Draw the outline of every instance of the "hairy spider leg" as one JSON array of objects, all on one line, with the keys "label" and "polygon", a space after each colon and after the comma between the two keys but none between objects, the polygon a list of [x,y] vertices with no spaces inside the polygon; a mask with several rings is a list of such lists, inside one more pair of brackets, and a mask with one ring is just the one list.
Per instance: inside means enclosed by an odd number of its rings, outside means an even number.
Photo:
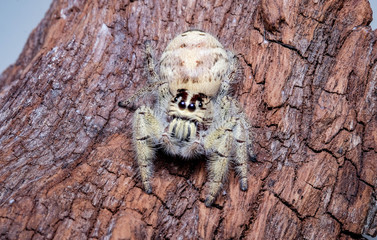
[{"label": "hairy spider leg", "polygon": [[153,161],[155,157],[156,150],[156,146],[158,137],[157,136],[161,135],[161,129],[160,124],[150,108],[145,106],[142,106],[136,110],[133,125],[133,141],[135,148],[136,158],[139,169],[140,175],[144,189],[148,193],[152,193],[152,188],[150,183],[150,179],[152,175],[153,169]]},{"label": "hairy spider leg", "polygon": [[204,146],[206,150],[211,152],[208,163],[209,179],[209,192],[206,198],[205,203],[207,207],[211,206],[222,187],[226,179],[229,166],[230,158],[231,158],[230,154],[232,149],[232,145],[233,139],[232,132],[235,125],[235,119],[233,118],[227,122],[223,125],[213,131],[205,138],[204,142]]}]

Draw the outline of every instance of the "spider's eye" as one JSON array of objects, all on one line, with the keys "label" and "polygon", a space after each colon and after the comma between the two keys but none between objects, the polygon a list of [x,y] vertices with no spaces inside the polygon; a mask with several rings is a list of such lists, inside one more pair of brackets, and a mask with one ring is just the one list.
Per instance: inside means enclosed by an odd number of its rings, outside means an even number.
[{"label": "spider's eye", "polygon": [[178,105],[180,109],[185,109],[186,105],[184,101],[181,101],[181,103],[180,101]]},{"label": "spider's eye", "polygon": [[202,106],[203,108],[203,103],[200,101],[198,106],[201,108]]},{"label": "spider's eye", "polygon": [[174,103],[178,101],[178,98],[176,96],[173,100]]},{"label": "spider's eye", "polygon": [[191,111],[191,112],[195,110],[195,108],[196,108],[194,103],[190,103],[188,106],[189,111]]}]

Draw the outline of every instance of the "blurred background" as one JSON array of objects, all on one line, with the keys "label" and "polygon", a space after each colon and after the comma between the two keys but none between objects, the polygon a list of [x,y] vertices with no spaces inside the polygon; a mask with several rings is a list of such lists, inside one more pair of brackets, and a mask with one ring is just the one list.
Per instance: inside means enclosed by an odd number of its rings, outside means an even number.
[{"label": "blurred background", "polygon": [[[1,32],[0,37],[0,74],[11,64],[15,62],[22,50],[27,38],[31,32],[38,24],[41,20],[51,4],[52,0],[0,0],[1,7],[0,10],[0,28]],[[371,6],[373,10],[373,19],[377,19],[377,0],[370,0]],[[371,26],[373,30],[377,28],[377,21],[373,20]]]}]

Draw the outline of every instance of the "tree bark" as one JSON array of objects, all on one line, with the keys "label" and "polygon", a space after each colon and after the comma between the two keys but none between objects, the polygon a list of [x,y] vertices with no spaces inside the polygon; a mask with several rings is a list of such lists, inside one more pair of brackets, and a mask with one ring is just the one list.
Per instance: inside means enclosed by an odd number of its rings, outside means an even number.
[{"label": "tree bark", "polygon": [[[376,33],[368,26],[373,16],[367,0],[283,1],[267,0],[243,1],[222,0],[210,1],[88,1],[54,0],[43,20],[30,36],[18,61],[2,74],[0,80],[0,235],[2,239],[214,239],[359,239],[362,234],[377,235],[376,197],[377,175],[377,60]],[[237,54],[244,69],[244,78],[239,84],[237,94],[251,122],[257,163],[250,162],[249,191],[240,191],[235,173],[231,171],[224,192],[210,209],[203,204],[207,189],[205,159],[183,162],[162,155],[157,158],[153,182],[154,193],[149,195],[142,191],[133,156],[130,125],[132,112],[118,107],[117,102],[130,96],[145,82],[143,52],[145,40],[153,40],[156,60],[173,36],[191,28],[201,29],[217,36],[223,45]]]}]

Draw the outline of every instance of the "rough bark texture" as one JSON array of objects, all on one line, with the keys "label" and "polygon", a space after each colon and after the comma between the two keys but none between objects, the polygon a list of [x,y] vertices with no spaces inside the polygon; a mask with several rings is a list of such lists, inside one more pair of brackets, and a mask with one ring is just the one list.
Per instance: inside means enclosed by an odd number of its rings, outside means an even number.
[{"label": "rough bark texture", "polygon": [[[202,1],[91,1],[55,0],[41,23],[32,33],[18,61],[4,72],[0,80],[0,239],[84,239],[88,238],[219,239],[351,239],[361,237],[361,233],[377,235],[376,197],[377,175],[377,37],[369,26],[373,14],[367,0],[289,0],[285,1],[267,0],[243,1],[224,0]],[[143,42],[148,39],[154,43],[156,59],[174,35],[191,28],[198,28],[218,36],[225,47],[238,53],[245,75],[237,93],[252,123],[257,163],[250,163],[249,191],[239,191],[237,179],[232,170],[223,195],[218,198],[214,207],[206,208],[203,203],[206,190],[205,159],[192,162],[179,162],[161,155],[156,163],[152,195],[144,194],[137,176],[130,139],[130,119],[133,113],[117,107],[117,102],[131,95],[146,80],[143,76]]]}]

